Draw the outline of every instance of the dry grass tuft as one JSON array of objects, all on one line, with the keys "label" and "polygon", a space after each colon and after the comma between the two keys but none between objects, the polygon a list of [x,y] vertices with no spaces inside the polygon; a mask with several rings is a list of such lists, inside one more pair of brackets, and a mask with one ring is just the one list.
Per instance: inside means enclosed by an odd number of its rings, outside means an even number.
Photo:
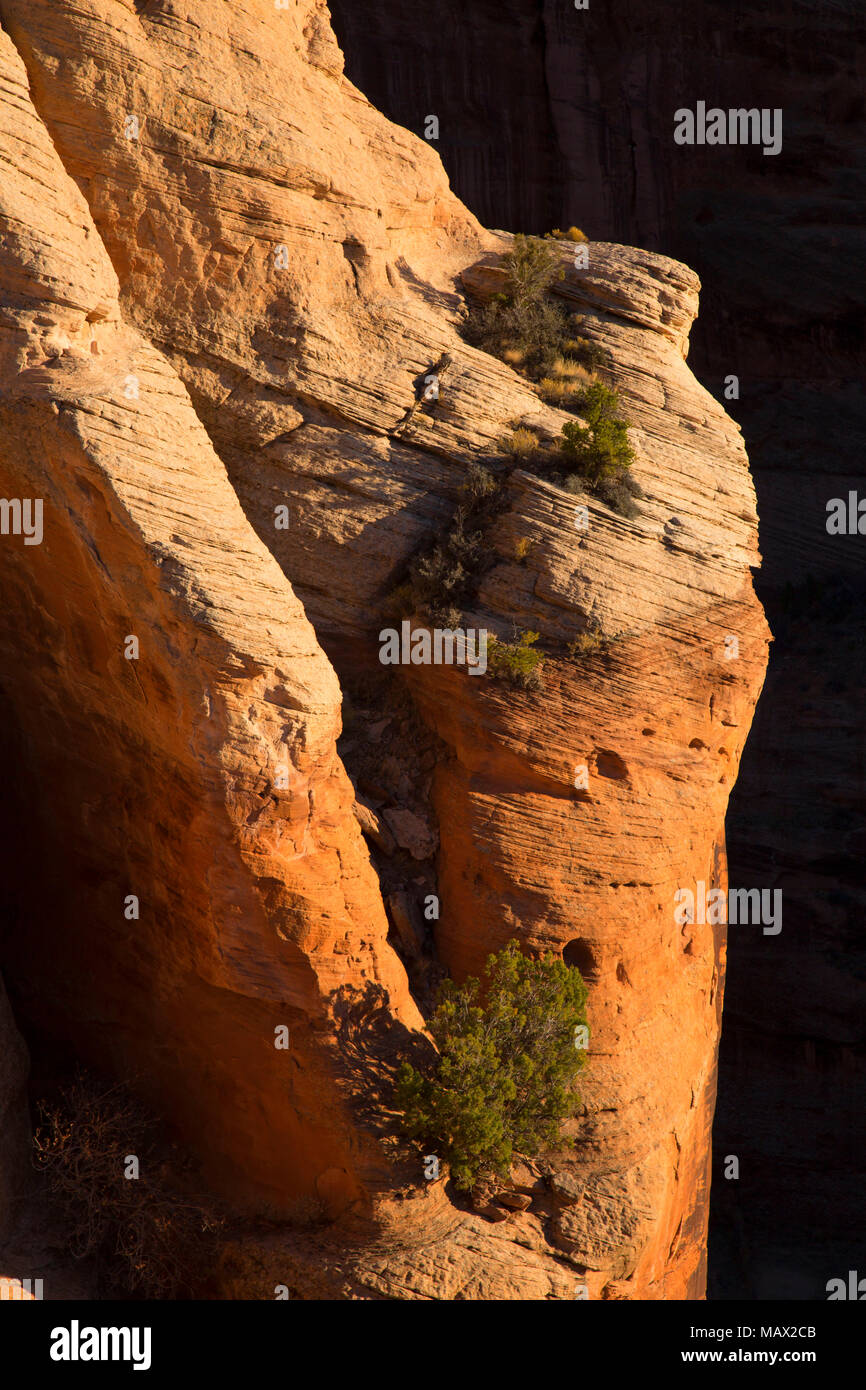
[{"label": "dry grass tuft", "polygon": [[538,436],[530,429],[523,427],[517,427],[507,436],[500,441],[500,447],[504,453],[521,460],[527,460],[533,458],[539,451],[541,446]]}]

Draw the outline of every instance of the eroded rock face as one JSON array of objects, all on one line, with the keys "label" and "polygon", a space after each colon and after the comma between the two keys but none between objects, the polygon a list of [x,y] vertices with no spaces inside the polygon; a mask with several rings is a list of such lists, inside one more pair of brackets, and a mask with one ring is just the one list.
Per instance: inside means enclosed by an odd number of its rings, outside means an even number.
[{"label": "eroded rock face", "polygon": [[[762,736],[752,736],[727,824],[735,879],[784,888],[786,925],[780,938],[741,938],[732,966],[722,1058],[729,1099],[720,1112],[717,1144],[747,1160],[749,1182],[719,1183],[718,1293],[722,1296],[820,1297],[850,1248],[851,1215],[863,1193],[864,1088],[849,1041],[864,1008],[859,957],[861,851],[854,838],[865,791],[861,761],[840,751],[862,741],[862,698],[847,673],[863,662],[864,552],[862,537],[827,535],[826,503],[861,488],[866,427],[864,282],[859,270],[864,183],[864,11],[856,0],[788,6],[613,0],[579,11],[561,0],[499,0],[496,5],[445,3],[417,10],[392,0],[361,8],[351,0],[332,0],[334,19],[352,79],[391,117],[422,135],[428,112],[439,115],[437,148],[460,196],[489,225],[539,233],[576,223],[591,237],[631,242],[679,257],[700,272],[702,312],[692,335],[691,366],[719,398],[735,373],[740,395],[727,406],[743,427],[758,496],[763,563],[759,589],[773,628],[784,625],[789,651],[775,654],[776,673],[762,696]],[[674,144],[674,112],[702,100],[709,106],[780,109],[783,119],[782,151]],[[812,607],[814,581],[827,582],[820,619],[787,625]],[[791,994],[816,1001],[807,1013],[788,1008]],[[835,584],[841,574],[853,585],[854,603]],[[770,980],[782,1013],[766,1007]],[[816,1127],[816,1111],[834,1118]]]},{"label": "eroded rock face", "polygon": [[[497,531],[498,566],[487,575],[479,596],[485,606],[554,640],[593,620],[610,639],[601,656],[547,661],[543,699],[506,692],[476,698],[472,680],[416,678],[416,698],[456,756],[438,769],[434,793],[442,834],[440,951],[454,972],[477,973],[486,954],[516,932],[534,949],[565,951],[588,976],[595,1058],[582,1086],[587,1106],[573,1167],[587,1181],[581,1218],[588,1267],[605,1267],[613,1289],[621,1275],[645,1296],[692,1297],[702,1278],[697,1241],[705,1198],[714,1084],[713,1043],[721,1000],[724,941],[710,925],[682,930],[670,915],[675,891],[696,878],[726,887],[723,816],[766,661],[767,626],[743,573],[755,553],[740,435],[685,368],[680,333],[668,333],[666,308],[674,285],[686,284],[681,309],[697,289],[682,268],[653,255],[625,257],[619,314],[598,309],[616,252],[600,246],[601,287],[585,288],[572,271],[561,292],[585,308],[584,329],[611,351],[639,457],[634,470],[645,492],[639,519],[629,523],[590,503],[590,529],[578,536],[574,498],[519,472],[512,478],[513,504]],[[597,1216],[612,1201],[609,1157],[615,1153],[623,1231],[632,1232],[609,1264],[610,1223]],[[532,537],[524,564],[511,559],[518,536]],[[727,660],[729,635],[739,634],[739,657]],[[652,286],[660,286],[651,328]],[[658,1221],[653,1239],[636,1234]],[[574,773],[586,768],[586,790]]]},{"label": "eroded rock face", "polygon": [[[117,278],[87,209],[29,101],[25,69],[4,33],[4,144],[17,166],[4,192],[3,470],[3,496],[43,499],[44,539],[38,546],[10,536],[4,545],[3,663],[19,736],[24,785],[51,789],[50,798],[37,797],[42,859],[21,876],[22,931],[8,944],[18,993],[29,1013],[98,1063],[138,1075],[202,1155],[212,1180],[235,1195],[284,1206],[330,1168],[355,1170],[351,1137],[338,1105],[319,1107],[327,1048],[315,1038],[329,994],[341,984],[381,983],[407,1026],[420,1023],[399,962],[385,942],[387,921],[352,808],[353,791],[334,754],[340,703],[337,680],[279,566],[254,535],[181,382],[167,360],[122,319]],[[293,1043],[289,1058],[273,1044],[279,1025],[288,1025]]]},{"label": "eroded rock face", "polygon": [[[48,868],[18,914],[27,925],[5,951],[27,1017],[110,1069],[136,1075],[203,1160],[210,1180],[237,1206],[291,1216],[293,1202],[318,1202],[335,1225],[314,1234],[295,1227],[227,1253],[222,1284],[229,1296],[253,1296],[286,1282],[302,1297],[570,1298],[577,1278],[602,1298],[702,1297],[707,1178],[725,944],[719,928],[674,923],[673,892],[696,881],[726,886],[723,815],[764,673],[768,632],[748,572],[758,562],[754,495],[739,431],[684,364],[699,286],[695,274],[663,256],[598,244],[588,272],[576,270],[564,245],[562,295],[584,314],[584,331],[607,352],[634,438],[642,514],[629,522],[588,498],[589,530],[575,526],[575,497],[518,469],[507,478],[507,506],[488,539],[495,557],[468,620],[509,637],[513,625],[537,629],[549,650],[541,696],[441,667],[408,668],[411,693],[436,749],[428,810],[389,799],[411,750],[386,743],[396,766],[375,805],[359,807],[336,749],[341,678],[376,670],[383,597],[415,548],[447,521],[470,462],[500,457],[499,441],[516,420],[555,434],[569,416],[542,404],[524,380],[459,337],[463,293],[495,290],[508,236],[484,231],[454,196],[430,147],[386,121],[345,79],[324,6],[265,4],[1,3],[6,129],[16,176],[3,195],[3,491],[45,499],[44,543],[0,552],[8,575],[0,650],[29,787],[50,787],[64,818],[38,806]],[[429,868],[438,838],[439,958],[460,979],[513,935],[534,951],[561,950],[589,979],[592,1041],[576,1150],[547,1164],[579,1201],[563,1204],[539,1172],[531,1206],[494,1223],[455,1208],[370,1118],[396,1057],[422,1029],[359,827],[386,853]],[[418,378],[446,351],[453,359],[439,405],[411,416]],[[416,931],[419,887],[386,885],[396,941]],[[604,632],[605,649],[578,662],[565,643],[592,625]],[[288,1052],[273,1047],[279,1024],[292,1036]]]},{"label": "eroded rock face", "polygon": [[[579,11],[561,0],[504,0],[467,7],[454,0],[418,12],[396,0],[361,8],[351,0],[333,0],[334,24],[346,50],[348,75],[393,119],[423,135],[428,112],[439,117],[437,148],[461,198],[487,224],[536,234],[577,223],[590,237],[630,242],[679,257],[697,269],[704,284],[703,311],[694,337],[694,370],[720,395],[728,373],[739,375],[741,396],[729,406],[746,431],[760,504],[766,581],[800,583],[803,572],[864,574],[863,555],[855,544],[827,545],[825,501],[856,486],[866,420],[863,287],[856,274],[864,187],[862,66],[866,27],[858,0],[841,0],[832,6],[791,5],[784,12],[747,0],[735,9],[704,0],[674,9],[664,0],[611,0]],[[674,113],[701,100],[709,107],[782,110],[783,136],[780,153],[766,157],[756,148],[674,144]]]}]

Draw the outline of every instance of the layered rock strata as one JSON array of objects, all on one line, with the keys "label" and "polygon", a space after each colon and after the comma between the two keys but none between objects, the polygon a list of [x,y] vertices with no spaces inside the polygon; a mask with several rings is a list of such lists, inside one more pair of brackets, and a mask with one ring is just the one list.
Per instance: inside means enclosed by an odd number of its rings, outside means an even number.
[{"label": "layered rock strata", "polygon": [[[698,881],[726,886],[723,816],[763,677],[768,633],[748,572],[758,562],[754,494],[739,431],[684,363],[699,287],[696,275],[665,257],[597,243],[583,273],[564,245],[562,294],[604,352],[630,424],[644,498],[634,521],[588,499],[588,529],[577,528],[574,496],[502,462],[501,439],[517,422],[554,436],[570,416],[542,404],[526,380],[460,337],[465,297],[495,290],[509,237],[484,231],[454,196],[430,147],[384,119],[345,78],[324,6],[309,0],[283,12],[266,3],[2,3],[3,131],[12,173],[3,190],[3,490],[44,501],[43,544],[3,537],[6,602],[0,636],[10,732],[35,804],[18,861],[31,874],[4,957],[20,1016],[105,1068],[135,1078],[200,1158],[209,1181],[235,1209],[285,1223],[227,1248],[222,1276],[226,1296],[271,1296],[274,1282],[302,1297],[571,1298],[577,1281],[602,1298],[702,1297],[709,1148],[724,963],[723,932],[674,922],[673,893]],[[562,951],[590,983],[591,1056],[572,1150],[544,1157],[501,1222],[457,1209],[378,1115],[397,1056],[422,1043],[422,1020],[396,946],[395,913],[417,911],[412,878],[387,883],[392,932],[361,831],[371,816],[416,860],[441,901],[435,936],[440,963],[460,979],[514,935],[531,951]],[[375,676],[383,600],[415,549],[446,523],[471,463],[482,460],[503,475],[508,504],[488,539],[494,559],[467,620],[500,634],[531,626],[547,651],[541,695],[441,667],[408,668],[409,690],[428,732],[423,750],[389,742],[397,773],[365,817],[337,751],[342,681]],[[453,361],[438,405],[416,412],[417,380],[446,352]],[[422,768],[433,749],[430,789],[413,809],[400,804],[400,765]],[[599,654],[576,661],[566,643],[591,626],[605,637]],[[324,1227],[298,1224],[304,1203],[317,1203]]]},{"label": "layered rock strata", "polygon": [[[777,885],[784,863],[785,927],[781,939],[745,940],[732,976],[722,1061],[728,1094],[717,1137],[723,1153],[738,1152],[751,1179],[718,1186],[735,1218],[720,1218],[717,1293],[737,1299],[748,1286],[768,1297],[786,1297],[791,1289],[823,1297],[828,1278],[850,1263],[851,1214],[863,1188],[864,1090],[850,1051],[863,1011],[861,966],[854,946],[863,910],[850,888],[862,878],[861,854],[838,847],[855,842],[864,785],[855,760],[837,754],[840,728],[853,748],[863,736],[859,690],[846,687],[852,642],[862,667],[865,566],[862,535],[827,533],[827,503],[855,492],[861,498],[866,414],[862,210],[866,185],[863,79],[866,24],[857,0],[786,6],[617,0],[579,10],[558,0],[498,0],[497,5],[444,3],[420,11],[391,0],[362,9],[350,0],[333,0],[332,11],[351,77],[387,115],[435,142],[459,196],[488,224],[539,233],[576,223],[591,237],[630,242],[678,257],[697,269],[705,286],[689,359],[695,372],[743,426],[759,503],[763,564],[758,591],[774,629],[822,602],[821,624],[802,621],[763,696],[763,736],[751,738],[728,821],[732,871],[738,879]],[[782,149],[766,157],[759,147],[674,143],[674,113],[700,101],[711,107],[780,111]],[[782,1014],[766,1008],[767,982],[784,976],[801,998],[815,1001],[807,1016],[787,1011],[790,989],[779,992]],[[808,867],[832,841],[832,876]],[[821,1222],[803,1218],[822,1192]],[[802,824],[810,832],[805,850],[791,827]]]}]

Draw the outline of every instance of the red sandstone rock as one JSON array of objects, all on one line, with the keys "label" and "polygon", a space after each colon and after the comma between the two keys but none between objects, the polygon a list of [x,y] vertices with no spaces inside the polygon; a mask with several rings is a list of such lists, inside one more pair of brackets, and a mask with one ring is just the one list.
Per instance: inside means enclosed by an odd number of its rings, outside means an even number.
[{"label": "red sandstone rock", "polygon": [[506,1192],[497,1193],[495,1201],[500,1205],[513,1211],[521,1212],[525,1211],[531,1206],[532,1198],[528,1195],[517,1192]]},{"label": "red sandstone rock", "polygon": [[[674,924],[673,891],[698,879],[725,886],[723,815],[765,669],[767,630],[748,575],[757,559],[754,495],[738,430],[684,365],[698,278],[666,257],[603,245],[580,283],[570,272],[560,291],[584,310],[587,332],[610,351],[638,457],[642,516],[628,522],[592,501],[589,532],[576,531],[573,496],[517,470],[473,619],[507,637],[514,622],[562,645],[593,620],[611,641],[604,656],[547,659],[542,697],[444,668],[408,668],[416,708],[444,745],[431,792],[438,823],[438,952],[458,979],[514,935],[532,952],[561,951],[587,975],[592,1033],[575,1148],[550,1160],[584,1189],[579,1203],[498,1226],[453,1207],[441,1183],[428,1190],[415,1159],[398,1161],[368,1116],[386,1083],[380,1056],[421,1028],[356,818],[354,791],[336,753],[341,675],[375,659],[382,596],[415,546],[447,518],[469,461],[491,451],[516,418],[556,433],[568,416],[541,404],[525,380],[459,338],[460,285],[488,293],[508,238],[483,231],[452,194],[431,148],[383,119],[345,79],[323,5],[307,0],[285,13],[262,0],[239,0],[226,27],[206,0],[136,7],[107,0],[2,0],[3,128],[14,170],[0,194],[0,374],[4,495],[46,498],[45,543],[16,555],[4,541],[0,645],[30,788],[49,788],[63,818],[41,809],[42,835],[25,840],[22,864],[47,864],[7,961],[24,1011],[102,1067],[134,1075],[202,1159],[209,1180],[238,1207],[285,1217],[315,1198],[332,1224],[324,1233],[291,1227],[226,1250],[225,1295],[251,1297],[280,1281],[309,1297],[572,1298],[563,1253],[599,1297],[702,1297],[709,1147],[724,956],[722,931]],[[446,350],[454,357],[438,414],[407,419],[417,376]],[[410,854],[431,855],[436,840],[402,834],[415,811],[390,807],[381,814]],[[527,565],[513,564],[516,537],[532,538]],[[291,1048],[274,1048],[277,1025],[289,1026]],[[127,634],[139,637],[138,660],[123,657]],[[739,659],[725,661],[728,634],[738,635]]]}]

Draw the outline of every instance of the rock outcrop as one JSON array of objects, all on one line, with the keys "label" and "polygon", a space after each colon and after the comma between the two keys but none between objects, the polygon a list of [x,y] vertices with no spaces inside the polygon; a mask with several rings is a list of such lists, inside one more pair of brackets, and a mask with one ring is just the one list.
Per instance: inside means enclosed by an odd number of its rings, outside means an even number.
[{"label": "rock outcrop", "polygon": [[[460,197],[489,224],[538,233],[576,223],[591,237],[627,241],[681,258],[699,272],[704,288],[689,364],[720,399],[730,375],[738,377],[739,397],[725,404],[743,427],[759,502],[762,567],[758,589],[773,628],[784,627],[791,645],[762,696],[762,737],[751,737],[727,823],[732,870],[737,880],[785,887],[785,927],[781,939],[740,939],[732,970],[722,1061],[728,1099],[720,1111],[718,1144],[743,1159],[742,1181],[718,1185],[732,1219],[719,1217],[719,1296],[740,1297],[747,1286],[767,1297],[785,1297],[792,1288],[820,1297],[850,1242],[850,1215],[863,1191],[864,1086],[852,1072],[851,1040],[863,1011],[862,976],[851,941],[859,932],[861,855],[852,838],[864,789],[854,762],[839,755],[840,729],[856,747],[862,727],[860,691],[849,683],[852,636],[858,656],[863,648],[864,552],[861,536],[827,534],[826,503],[862,489],[861,464],[866,427],[864,297],[860,247],[864,186],[863,9],[853,0],[828,6],[670,5],[663,0],[612,0],[580,10],[559,0],[502,0],[494,6],[449,4],[417,9],[389,0],[362,9],[350,0],[333,0],[332,11],[351,77],[388,116],[423,135],[429,112],[438,116],[437,148]],[[780,109],[783,121],[782,149],[768,158],[758,149],[674,144],[674,112],[701,100],[709,106]],[[767,982],[785,976],[784,1017],[767,1008]],[[789,626],[788,615],[810,610],[825,584],[821,621]],[[787,1010],[790,990],[815,1002],[808,1016]],[[811,867],[832,843],[832,872]],[[853,586],[854,602],[835,582],[842,575]],[[803,1218],[821,1200],[821,1223]]]},{"label": "rock outcrop", "polygon": [[[275,1218],[281,1228],[227,1245],[221,1278],[225,1296],[270,1297],[277,1282],[299,1297],[559,1298],[584,1281],[592,1298],[702,1297],[709,1155],[724,964],[723,930],[674,922],[673,893],[698,881],[726,887],[723,816],[762,681],[769,634],[749,576],[758,561],[754,494],[739,431],[684,363],[699,287],[696,275],[666,257],[601,243],[558,286],[610,363],[630,423],[644,499],[632,521],[589,499],[587,530],[575,526],[575,497],[516,468],[471,620],[508,638],[513,626],[537,629],[548,652],[541,695],[441,667],[407,667],[414,716],[387,695],[339,757],[340,684],[382,691],[378,646],[383,600],[415,548],[442,525],[474,460],[502,469],[499,441],[517,421],[554,435],[569,416],[542,404],[526,381],[460,337],[464,291],[482,297],[495,288],[508,235],[485,231],[455,197],[431,148],[383,118],[345,78],[323,3],[304,0],[283,11],[264,0],[0,3],[3,138],[12,171],[0,194],[2,487],[7,497],[44,499],[43,544],[4,536],[0,654],[10,715],[5,737],[21,763],[31,819],[18,827],[19,914],[2,953],[20,1017],[105,1068],[134,1078],[201,1159],[208,1179],[238,1211]],[[435,933],[439,962],[461,979],[511,936],[531,951],[561,951],[590,983],[591,1053],[573,1151],[548,1156],[500,1221],[458,1209],[382,1121],[394,1059],[420,1043],[423,1021],[404,966],[430,883],[441,905]],[[417,380],[446,352],[452,360],[439,404],[416,412]],[[603,650],[577,661],[566,644],[589,627],[604,634]],[[382,771],[369,791],[354,763],[370,739]],[[329,1225],[304,1226],[311,1203]],[[376,845],[378,883],[361,831]]]},{"label": "rock outcrop", "polygon": [[[857,485],[866,418],[863,286],[857,274],[864,191],[862,62],[866,25],[858,0],[826,6],[795,5],[782,12],[748,0],[735,9],[704,0],[674,10],[665,0],[612,0],[580,10],[556,0],[501,0],[494,6],[445,3],[419,11],[393,0],[362,9],[350,0],[332,0],[335,26],[346,50],[349,75],[384,112],[421,136],[430,113],[439,119],[435,143],[460,197],[486,223],[539,234],[575,223],[593,238],[624,241],[679,257],[695,267],[704,282],[703,310],[693,340],[693,370],[720,396],[726,375],[738,374],[741,394],[728,407],[745,429],[760,504],[764,583],[800,582],[805,569],[822,576],[843,569],[864,576],[863,556],[855,541],[827,545],[825,501]],[[759,148],[674,144],[674,113],[701,100],[709,107],[781,109],[783,116],[782,150],[766,158]]]},{"label": "rock outcrop", "polygon": [[[352,1172],[354,1139],[337,1103],[320,1106],[327,1048],[316,1035],[332,990],[369,981],[388,990],[395,1018],[412,1028],[420,1023],[399,962],[385,942],[388,924],[352,808],[353,790],[334,753],[340,703],[337,679],[279,565],[253,533],[186,390],[166,358],[122,318],[117,279],[88,210],[30,102],[25,66],[4,32],[3,142],[15,170],[4,186],[3,495],[43,500],[44,538],[39,545],[4,536],[4,602],[0,646],[25,786],[52,790],[33,807],[41,833],[24,845],[18,875],[21,929],[9,943],[9,960],[23,1008],[95,1062],[137,1075],[203,1156],[211,1181],[277,1206],[308,1191],[326,1172]],[[275,1028],[289,1027],[290,1052],[275,1047]]]}]

